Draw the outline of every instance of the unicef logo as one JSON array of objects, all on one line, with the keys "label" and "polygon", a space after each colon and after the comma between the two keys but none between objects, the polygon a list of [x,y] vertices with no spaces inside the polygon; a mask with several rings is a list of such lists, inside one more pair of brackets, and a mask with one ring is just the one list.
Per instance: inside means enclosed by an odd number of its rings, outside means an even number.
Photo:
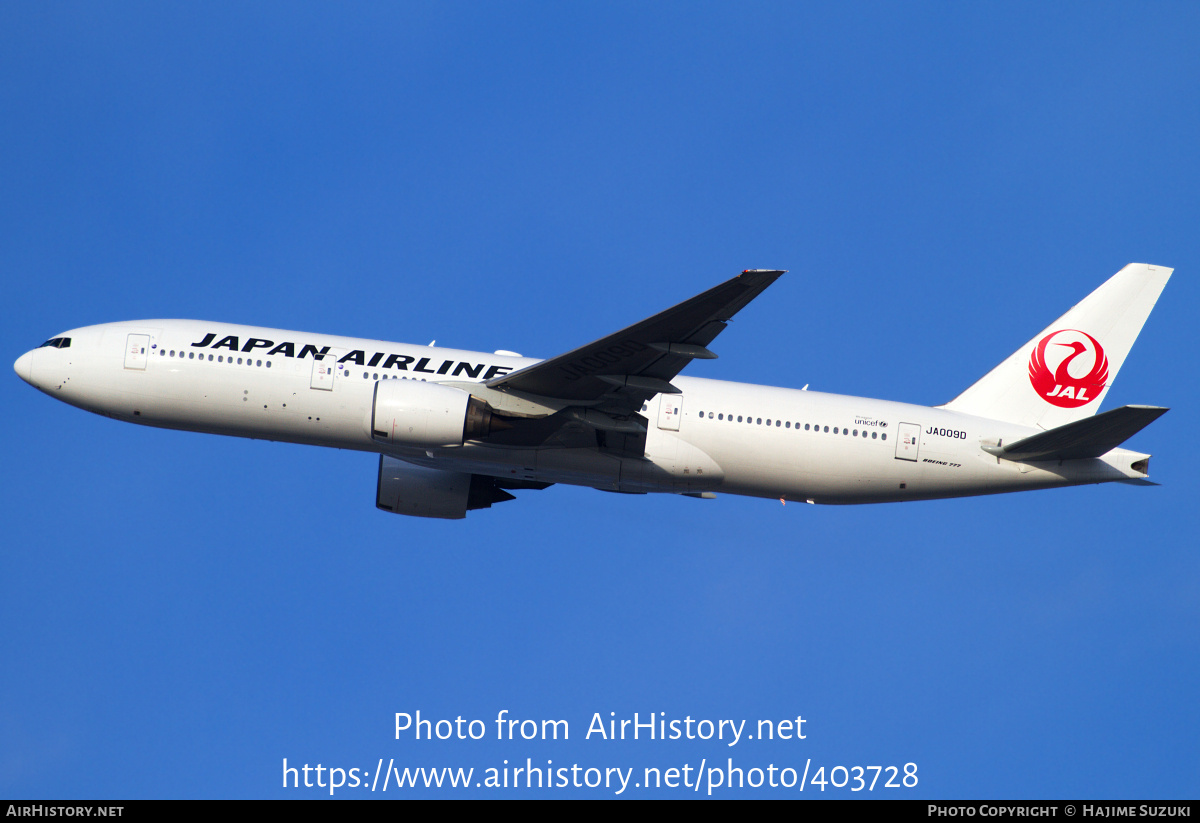
[{"label": "unicef logo", "polygon": [[1062,408],[1078,408],[1097,399],[1105,387],[1109,374],[1108,361],[1101,345],[1087,333],[1072,329],[1054,331],[1041,339],[1032,353],[1029,363],[1029,379],[1035,391],[1047,402]]}]

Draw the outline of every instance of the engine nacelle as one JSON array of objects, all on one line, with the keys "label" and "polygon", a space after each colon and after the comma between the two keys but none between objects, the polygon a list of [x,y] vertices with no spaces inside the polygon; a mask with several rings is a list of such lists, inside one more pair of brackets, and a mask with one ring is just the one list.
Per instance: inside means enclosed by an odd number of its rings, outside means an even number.
[{"label": "engine nacelle", "polygon": [[430,448],[460,446],[467,440],[485,437],[491,432],[493,424],[491,408],[484,402],[459,389],[421,381],[388,379],[376,382],[372,413],[372,436],[375,441],[391,445]]},{"label": "engine nacelle", "polygon": [[[446,519],[461,519],[471,510],[491,507],[495,503],[515,499],[513,495],[503,490],[495,478],[458,472],[416,466],[386,455],[381,455],[377,483],[377,507],[388,512],[413,516]],[[530,484],[533,489],[548,484]]]}]

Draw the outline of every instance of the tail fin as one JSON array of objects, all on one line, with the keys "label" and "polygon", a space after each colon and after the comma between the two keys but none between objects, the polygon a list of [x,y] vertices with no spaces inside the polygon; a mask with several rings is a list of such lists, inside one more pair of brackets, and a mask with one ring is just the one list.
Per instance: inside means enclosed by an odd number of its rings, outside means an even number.
[{"label": "tail fin", "polygon": [[1050,430],[1095,414],[1171,274],[1173,269],[1141,264],[1128,265],[943,408],[955,411]]}]

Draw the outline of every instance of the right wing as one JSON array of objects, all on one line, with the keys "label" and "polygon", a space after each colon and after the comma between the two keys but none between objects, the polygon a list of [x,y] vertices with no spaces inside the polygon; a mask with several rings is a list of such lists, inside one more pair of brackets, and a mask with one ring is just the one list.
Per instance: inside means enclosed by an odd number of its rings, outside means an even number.
[{"label": "right wing", "polygon": [[711,359],[717,357],[706,347],[726,327],[727,321],[785,272],[778,270],[748,270],[728,281],[649,318],[579,348],[485,383],[488,388],[501,391],[510,390],[585,406],[602,404],[617,413],[636,414],[645,400],[659,393],[679,393],[669,382],[693,359]]}]

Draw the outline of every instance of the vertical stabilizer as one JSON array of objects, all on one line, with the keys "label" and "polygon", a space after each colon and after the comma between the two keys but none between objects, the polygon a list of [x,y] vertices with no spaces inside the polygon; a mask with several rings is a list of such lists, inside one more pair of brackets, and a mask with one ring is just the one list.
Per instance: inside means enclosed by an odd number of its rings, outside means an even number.
[{"label": "vertical stabilizer", "polygon": [[1171,274],[1173,269],[1143,264],[1129,264],[960,395],[943,407],[957,412],[1049,429],[1079,420],[1095,414]]}]

